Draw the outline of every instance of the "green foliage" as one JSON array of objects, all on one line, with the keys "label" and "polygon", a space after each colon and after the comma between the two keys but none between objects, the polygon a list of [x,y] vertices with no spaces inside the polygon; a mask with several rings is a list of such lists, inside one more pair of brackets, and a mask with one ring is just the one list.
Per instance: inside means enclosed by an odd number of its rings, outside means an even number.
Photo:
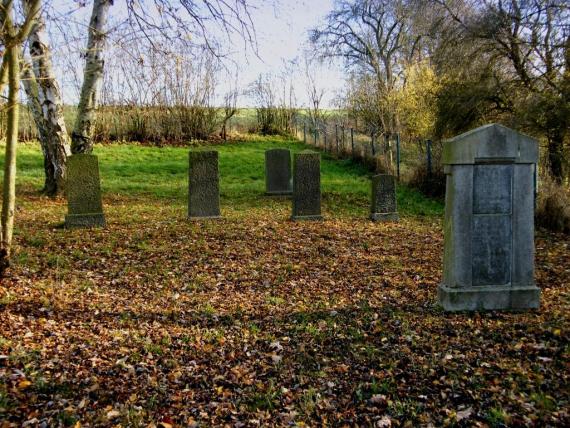
[{"label": "green foliage", "polygon": [[433,68],[426,61],[415,63],[408,66],[405,71],[406,75],[406,81],[404,85],[393,93],[393,96],[400,122],[402,127],[401,132],[406,140],[422,140],[430,138],[434,135],[434,129],[437,118],[437,107],[436,109],[437,95],[441,84]]},{"label": "green foliage", "polygon": [[500,427],[509,422],[509,416],[504,410],[500,408],[494,407],[489,410],[486,417],[487,421],[491,427]]},{"label": "green foliage", "polygon": [[481,125],[487,121],[500,120],[499,108],[507,108],[496,104],[499,100],[498,94],[499,90],[489,69],[474,69],[468,72],[461,72],[454,75],[446,74],[442,79],[437,96],[435,131],[435,138],[449,138]]},{"label": "green foliage", "polygon": [[267,410],[273,410],[276,406],[279,399],[281,395],[280,391],[276,388],[273,380],[270,380],[269,384],[266,387],[262,385],[258,385],[256,392],[250,397],[247,404],[250,411]]}]

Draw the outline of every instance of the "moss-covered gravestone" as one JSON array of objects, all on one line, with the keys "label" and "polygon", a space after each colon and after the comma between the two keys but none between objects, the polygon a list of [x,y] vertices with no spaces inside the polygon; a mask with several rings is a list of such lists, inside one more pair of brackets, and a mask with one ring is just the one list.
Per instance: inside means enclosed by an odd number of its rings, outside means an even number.
[{"label": "moss-covered gravestone", "polygon": [[291,160],[290,149],[272,149],[265,152],[265,167],[266,189],[266,194],[271,196],[284,195],[288,195],[292,194]]},{"label": "moss-covered gravestone", "polygon": [[374,175],[371,182],[372,186],[371,213],[370,218],[374,221],[398,221],[397,205],[396,200],[396,186],[394,176],[386,174]]},{"label": "moss-covered gravestone", "polygon": [[218,156],[218,151],[189,151],[189,189],[188,212],[188,218],[193,219],[220,218],[219,189]]},{"label": "moss-covered gravestone", "polygon": [[534,177],[538,153],[537,141],[500,125],[492,124],[475,129],[445,142],[443,152],[444,171],[447,176],[444,227],[444,256],[443,279],[438,291],[440,304],[447,310],[485,310],[538,308],[540,292],[534,280]]},{"label": "moss-covered gravestone", "polygon": [[303,151],[294,155],[293,191],[292,220],[322,220],[321,209],[320,169],[320,153],[309,151]]},{"label": "moss-covered gravestone", "polygon": [[74,154],[67,159],[67,189],[68,213],[65,220],[65,224],[66,228],[77,228],[101,226],[105,226],[105,218],[102,206],[98,160],[97,156],[90,154]]}]

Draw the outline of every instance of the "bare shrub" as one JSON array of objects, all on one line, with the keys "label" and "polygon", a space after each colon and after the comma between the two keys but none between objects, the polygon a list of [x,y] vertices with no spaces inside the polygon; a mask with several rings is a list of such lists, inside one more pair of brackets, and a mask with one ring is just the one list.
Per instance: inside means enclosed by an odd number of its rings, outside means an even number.
[{"label": "bare shrub", "polygon": [[537,225],[553,231],[559,232],[570,233],[570,188],[562,184],[557,183],[552,179],[548,177],[542,179],[539,188],[535,216],[535,220]]},{"label": "bare shrub", "polygon": [[434,165],[430,174],[426,164],[418,164],[412,173],[408,183],[411,186],[416,188],[426,195],[437,198],[442,198],[445,196],[446,178],[443,169],[440,165]]},{"label": "bare shrub", "polygon": [[[257,80],[250,85],[249,93],[255,100],[257,106],[256,109],[257,127],[256,131],[264,135],[285,134],[291,134],[294,126],[294,121],[297,111],[292,83],[281,76],[277,81],[272,75],[260,75]],[[281,87],[277,87],[280,83]]]}]

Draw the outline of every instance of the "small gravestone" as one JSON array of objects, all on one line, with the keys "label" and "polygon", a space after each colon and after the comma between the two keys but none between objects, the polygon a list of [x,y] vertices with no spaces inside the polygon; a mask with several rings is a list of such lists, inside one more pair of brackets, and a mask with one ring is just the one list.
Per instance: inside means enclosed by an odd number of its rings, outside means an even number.
[{"label": "small gravestone", "polygon": [[265,164],[266,186],[266,195],[289,195],[292,193],[291,160],[290,150],[286,149],[273,149],[265,151]]},{"label": "small gravestone", "polygon": [[398,221],[397,205],[396,200],[396,186],[394,176],[386,174],[372,176],[372,190],[371,213],[370,218],[374,221]]},{"label": "small gravestone", "polygon": [[68,204],[68,213],[65,219],[65,228],[81,228],[101,226],[105,226],[105,217],[103,212],[101,194],[98,160],[97,156],[90,154],[74,154],[67,159],[67,181],[66,192]]},{"label": "small gravestone", "polygon": [[321,209],[320,169],[320,153],[309,151],[303,151],[294,155],[293,191],[292,220],[322,220]]},{"label": "small gravestone", "polygon": [[218,151],[189,151],[189,186],[188,217],[191,219],[216,218],[220,218],[219,189],[218,160]]},{"label": "small gravestone", "polygon": [[444,228],[444,265],[443,280],[438,289],[439,300],[444,309],[451,311],[466,310],[499,310],[539,308],[540,291],[534,280],[534,178],[538,153],[538,146],[535,140],[497,124],[492,124],[478,128],[445,142],[443,154],[444,171],[447,177]]}]

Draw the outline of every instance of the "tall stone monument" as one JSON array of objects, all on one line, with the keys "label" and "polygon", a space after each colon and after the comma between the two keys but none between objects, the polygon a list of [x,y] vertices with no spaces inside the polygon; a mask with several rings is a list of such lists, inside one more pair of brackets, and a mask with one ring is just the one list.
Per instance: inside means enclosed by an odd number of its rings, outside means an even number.
[{"label": "tall stone monument", "polygon": [[540,292],[534,280],[534,177],[539,147],[535,140],[497,124],[491,124],[470,131],[445,142],[443,152],[444,171],[447,175],[444,228],[444,257],[443,280],[438,289],[439,300],[444,309],[449,311],[470,310],[500,310],[538,308]]},{"label": "tall stone monument", "polygon": [[65,227],[69,228],[104,227],[106,223],[102,205],[98,160],[97,156],[90,154],[74,154],[67,159],[67,180],[66,193],[68,204],[68,213],[65,219]]},{"label": "tall stone monument", "polygon": [[396,186],[394,176],[387,174],[380,174],[372,177],[371,183],[372,185],[371,212],[370,218],[374,221],[398,221],[399,217],[397,212],[396,193]]},{"label": "tall stone monument", "polygon": [[220,218],[219,189],[218,156],[218,151],[189,151],[189,188],[188,211],[188,218],[193,219]]},{"label": "tall stone monument", "polygon": [[271,196],[284,195],[288,195],[292,194],[291,158],[290,149],[281,149],[273,149],[265,151],[265,167],[266,189],[266,194]]},{"label": "tall stone monument", "polygon": [[322,220],[321,209],[320,169],[320,154],[312,151],[303,151],[294,155],[292,220]]}]

